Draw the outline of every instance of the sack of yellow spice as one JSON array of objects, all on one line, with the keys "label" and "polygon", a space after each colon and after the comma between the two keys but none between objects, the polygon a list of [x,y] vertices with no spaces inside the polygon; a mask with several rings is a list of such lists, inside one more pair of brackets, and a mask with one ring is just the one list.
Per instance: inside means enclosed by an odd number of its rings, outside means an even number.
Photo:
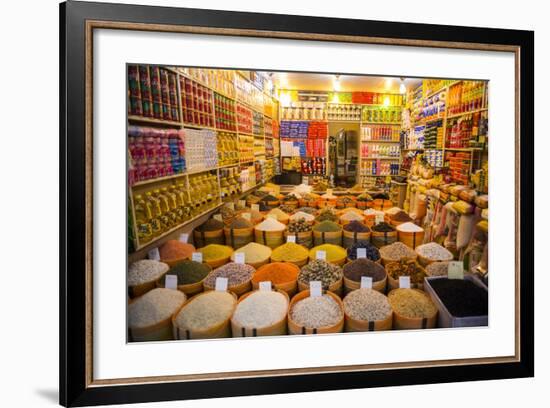
[{"label": "sack of yellow spice", "polygon": [[309,255],[308,250],[303,246],[292,242],[288,242],[274,249],[271,255],[271,262],[289,262],[301,266],[307,263],[308,255]]}]

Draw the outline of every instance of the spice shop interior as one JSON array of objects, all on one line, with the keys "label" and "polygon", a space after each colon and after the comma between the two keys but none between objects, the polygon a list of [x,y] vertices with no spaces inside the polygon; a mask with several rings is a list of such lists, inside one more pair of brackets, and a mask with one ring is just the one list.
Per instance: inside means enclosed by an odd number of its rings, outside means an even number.
[{"label": "spice shop interior", "polygon": [[127,272],[128,341],[183,340],[368,331],[488,326],[488,82],[477,80],[234,70],[131,64],[127,66],[128,267]]}]

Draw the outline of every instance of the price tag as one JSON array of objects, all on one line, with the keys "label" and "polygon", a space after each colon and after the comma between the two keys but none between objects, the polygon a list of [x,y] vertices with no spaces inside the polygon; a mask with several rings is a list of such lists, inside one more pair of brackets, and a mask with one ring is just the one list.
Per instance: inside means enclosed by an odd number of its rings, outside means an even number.
[{"label": "price tag", "polygon": [[213,219],[218,220],[218,221],[223,222],[223,219],[221,214],[215,214],[213,217]]},{"label": "price tag", "polygon": [[228,285],[228,278],[224,277],[219,277],[217,278],[216,279],[215,286],[215,290],[218,291],[223,291],[223,292],[227,291]]},{"label": "price tag", "polygon": [[322,296],[322,285],[321,281],[310,281],[310,296],[313,297],[318,297]]},{"label": "price tag", "polygon": [[179,240],[180,242],[187,243],[188,241],[189,234],[187,233],[182,233],[181,235],[180,233]]},{"label": "price tag", "polygon": [[448,279],[456,279],[463,280],[464,278],[464,266],[462,261],[450,261],[448,265]]},{"label": "price tag", "polygon": [[332,195],[333,191],[332,189],[327,189],[326,192],[327,195]]},{"label": "price tag", "polygon": [[256,211],[258,211],[259,213],[260,209],[259,204],[251,204],[251,210]]},{"label": "price tag", "polygon": [[170,289],[177,289],[177,275],[165,275],[165,288]]},{"label": "price tag", "polygon": [[259,290],[262,291],[270,291],[272,290],[271,281],[261,281],[259,284]]},{"label": "price tag", "polygon": [[322,260],[326,261],[326,251],[319,250],[317,251],[316,252],[316,259],[318,260]]},{"label": "price tag", "polygon": [[383,214],[376,213],[375,218],[375,223],[378,224],[382,222],[384,222],[384,214],[382,213]]},{"label": "price tag", "polygon": [[275,214],[268,214],[267,217],[272,219],[277,220],[277,215]]},{"label": "price tag", "polygon": [[356,255],[357,259],[362,258],[366,258],[366,248],[357,248],[357,253]]},{"label": "price tag", "polygon": [[364,276],[361,277],[361,282],[360,287],[363,288],[372,289],[372,277]]},{"label": "price tag", "polygon": [[154,248],[148,251],[148,259],[160,261],[160,254],[158,248]]},{"label": "price tag", "polygon": [[245,253],[241,252],[236,252],[234,257],[235,261],[235,263],[240,264],[244,264],[245,262]]},{"label": "price tag", "polygon": [[246,201],[244,200],[238,200],[238,206],[242,208],[246,207]]},{"label": "price tag", "polygon": [[286,242],[289,242],[296,243],[296,236],[294,235],[288,235],[287,238]]},{"label": "price tag", "polygon": [[410,277],[408,276],[400,276],[399,279],[399,288],[404,288],[406,289],[411,287],[410,284]]},{"label": "price tag", "polygon": [[387,184],[391,183],[392,179],[391,176],[387,175],[389,176],[386,176],[385,181]]},{"label": "price tag", "polygon": [[245,213],[244,214],[243,212],[242,217],[245,219],[249,221],[251,220],[251,214],[248,212]]},{"label": "price tag", "polygon": [[228,208],[230,208],[232,210],[236,209],[235,208],[235,206],[233,202],[228,202],[227,204]]},{"label": "price tag", "polygon": [[203,254],[200,252],[193,252],[192,255],[192,261],[198,262],[201,263],[203,262]]}]

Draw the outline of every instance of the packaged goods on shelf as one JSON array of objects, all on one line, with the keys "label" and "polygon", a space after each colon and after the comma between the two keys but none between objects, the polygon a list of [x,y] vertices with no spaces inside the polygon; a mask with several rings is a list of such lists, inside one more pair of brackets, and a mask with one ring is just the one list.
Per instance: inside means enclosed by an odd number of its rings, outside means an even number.
[{"label": "packaged goods on shelf", "polygon": [[441,118],[444,116],[446,108],[446,92],[440,92],[426,99],[422,107],[421,113],[421,117],[426,120],[431,120]]},{"label": "packaged goods on shelf", "polygon": [[302,174],[309,175],[326,175],[326,159],[323,157],[317,157],[313,158],[301,159],[301,170]]},{"label": "packaged goods on shelf", "polygon": [[449,163],[449,173],[453,181],[465,184],[469,183],[468,182],[468,178],[470,166],[472,158],[472,152],[446,152],[446,156],[445,160]]},{"label": "packaged goods on shelf", "polygon": [[447,120],[446,141],[446,148],[460,148],[483,147],[485,143],[487,134],[487,112],[477,112],[472,114],[467,114],[457,117],[451,118]]},{"label": "packaged goods on shelf", "polygon": [[285,138],[295,138],[306,139],[308,134],[309,122],[303,121],[281,121],[279,131],[280,137]]},{"label": "packaged goods on shelf", "polygon": [[183,173],[186,169],[185,133],[183,130],[171,129],[150,128],[137,126],[128,126],[128,147],[131,159],[131,170],[133,173],[132,179],[136,182],[148,180]]},{"label": "packaged goods on shelf", "polygon": [[182,112],[184,122],[190,124],[200,126],[214,127],[215,123],[214,118],[213,93],[210,89],[188,78],[180,76],[180,85]]},{"label": "packaged goods on shelf", "polygon": [[135,222],[138,234],[138,239],[140,244],[146,243],[177,225],[186,221],[192,216],[194,208],[193,202],[190,200],[186,186],[183,183],[174,181],[169,187],[163,187],[159,188],[155,186],[150,187],[142,193],[134,195],[134,206]]},{"label": "packaged goods on shelf", "polygon": [[233,164],[238,164],[239,160],[238,140],[238,136],[234,133],[229,133],[221,131],[217,131],[217,136],[218,166],[225,166]]},{"label": "packaged goods on shelf", "polygon": [[452,115],[471,111],[484,108],[487,106],[488,95],[486,89],[486,82],[480,81],[460,81],[449,88],[448,109],[448,115]]},{"label": "packaged goods on shelf", "polygon": [[424,143],[423,147],[426,149],[432,148],[436,148],[440,149],[443,148],[443,122],[440,120],[436,121],[427,123],[424,133]]},{"label": "packaged goods on shelf", "polygon": [[235,103],[233,100],[217,93],[214,93],[214,104],[216,121],[215,125],[217,129],[233,131],[236,131],[236,124]]},{"label": "packaged goods on shelf", "polygon": [[395,123],[399,124],[401,120],[401,107],[393,107],[363,106],[362,111],[362,121],[369,123]]},{"label": "packaged goods on shelf", "polygon": [[398,145],[390,144],[363,143],[361,146],[361,158],[386,158],[390,157],[398,159],[400,155],[400,149]]},{"label": "packaged goods on shelf", "polygon": [[399,126],[391,125],[363,125],[361,128],[361,141],[373,141],[396,142],[400,142],[400,131]]},{"label": "packaged goods on shelf", "polygon": [[259,135],[263,136],[264,134],[264,119],[263,114],[259,112],[253,111],[252,114],[252,133],[255,135]]},{"label": "packaged goods on shelf", "polygon": [[252,110],[245,106],[241,104],[237,103],[237,113],[238,131],[243,133],[252,134]]},{"label": "packaged goods on shelf", "polygon": [[215,131],[203,129],[204,130],[185,129],[186,141],[186,162],[188,171],[195,171],[213,168],[218,166],[217,137]]},{"label": "packaged goods on shelf", "polygon": [[[387,160],[372,159],[370,160],[362,160],[361,165],[360,174],[363,176],[384,176],[397,175],[399,172],[399,163],[395,163]],[[395,160],[399,160],[397,157]]]},{"label": "packaged goods on shelf", "polygon": [[326,103],[310,102],[299,102],[295,101],[289,106],[283,106],[281,109],[281,120],[321,120],[326,119]]},{"label": "packaged goods on shelf", "polygon": [[177,99],[177,78],[176,74],[163,68],[143,65],[128,65],[129,113],[131,115],[148,117],[162,120],[179,121],[179,107]]},{"label": "packaged goods on shelf", "polygon": [[357,121],[357,122],[361,121],[361,105],[343,104],[329,104],[328,106],[327,117],[329,121]]},{"label": "packaged goods on shelf", "polygon": [[437,168],[439,169],[443,167],[443,161],[444,155],[442,150],[428,150],[424,151],[424,158],[428,164],[432,166],[433,168]]},{"label": "packaged goods on shelf", "polygon": [[423,81],[424,93],[426,95],[430,95],[435,93],[433,92],[440,92],[446,87],[450,85],[455,82],[454,80],[432,79],[425,79]]}]

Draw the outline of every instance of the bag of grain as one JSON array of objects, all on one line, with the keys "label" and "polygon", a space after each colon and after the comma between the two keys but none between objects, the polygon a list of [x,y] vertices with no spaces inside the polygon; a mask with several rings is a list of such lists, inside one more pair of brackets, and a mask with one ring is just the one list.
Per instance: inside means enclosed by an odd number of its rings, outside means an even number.
[{"label": "bag of grain", "polygon": [[172,340],[172,316],[184,304],[186,297],[184,293],[176,290],[161,288],[156,288],[137,298],[128,305],[128,341],[132,342]]}]

